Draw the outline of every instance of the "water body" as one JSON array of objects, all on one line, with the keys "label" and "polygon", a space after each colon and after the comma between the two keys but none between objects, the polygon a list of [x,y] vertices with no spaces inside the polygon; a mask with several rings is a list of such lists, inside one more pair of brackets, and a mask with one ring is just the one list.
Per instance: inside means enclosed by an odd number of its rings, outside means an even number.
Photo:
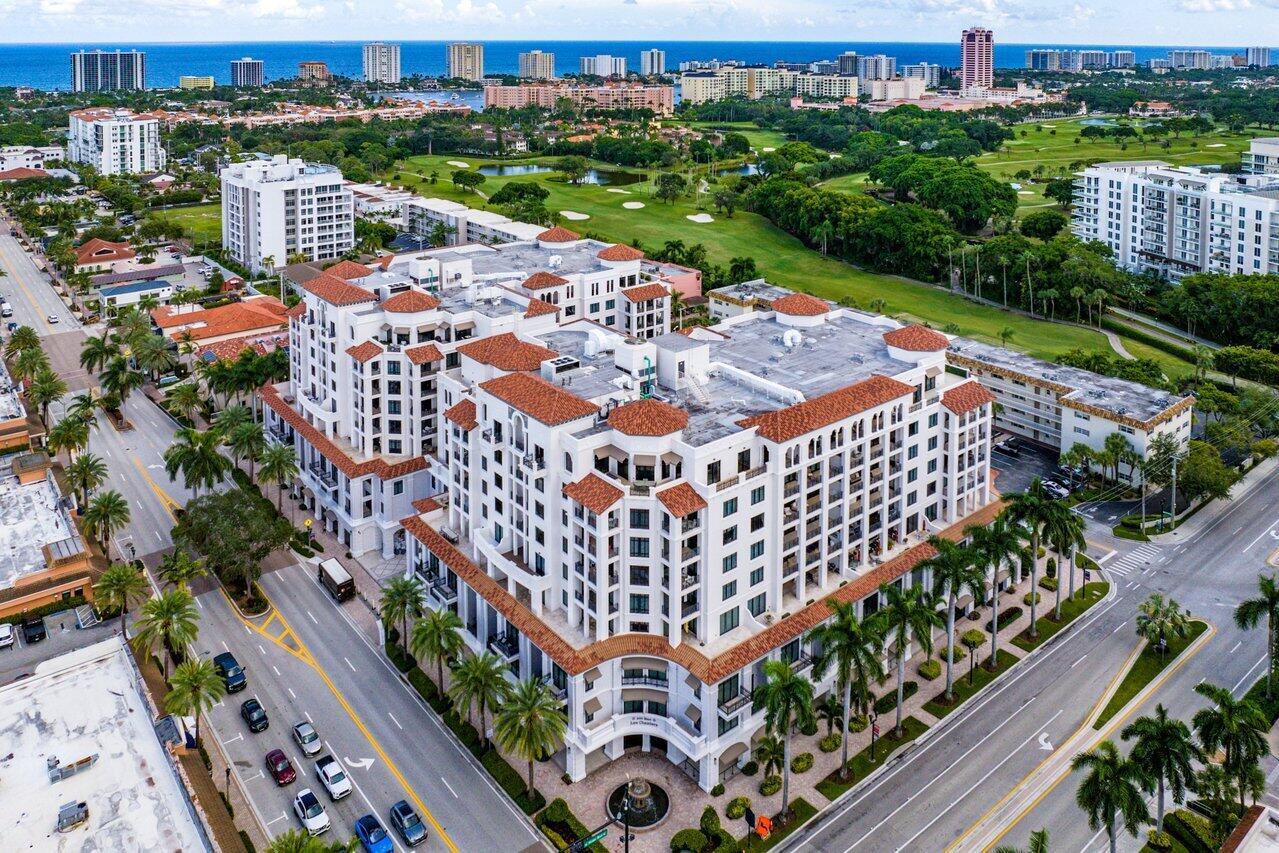
[{"label": "water body", "polygon": [[[70,85],[70,52],[83,49],[138,49],[146,52],[147,85],[159,88],[176,86],[181,75],[212,75],[218,83],[230,84],[230,60],[248,56],[263,60],[267,80],[295,76],[298,61],[322,60],[336,73],[357,78],[362,72],[361,41],[301,41],[287,42],[98,43],[0,44],[0,86],[28,85],[43,89],[67,89]],[[677,70],[679,62],[689,60],[736,59],[751,63],[770,64],[777,60],[801,62],[832,58],[849,49],[864,54],[882,53],[896,57],[901,64],[925,61],[945,66],[957,66],[960,61],[958,39],[945,43],[893,42],[570,41],[485,41],[485,70],[490,73],[516,73],[519,53],[538,48],[555,54],[558,73],[577,72],[579,56],[605,53],[626,57],[629,69],[638,70],[639,51],[650,48],[665,49],[668,70]],[[1131,48],[1139,61],[1166,57],[1171,46],[1073,45],[996,43],[994,62],[999,68],[1022,68],[1027,48],[1082,47],[1104,49]],[[405,41],[401,43],[402,73],[435,76],[445,73],[445,41]],[[1243,52],[1243,48],[1207,48],[1215,53]]]},{"label": "water body", "polygon": [[[624,186],[640,182],[646,179],[646,174],[616,170],[608,170],[591,168],[587,172],[581,183],[597,185]],[[510,165],[485,165],[478,168],[479,173],[488,176],[511,177],[551,172],[555,171],[554,167],[538,164],[514,164]]]}]

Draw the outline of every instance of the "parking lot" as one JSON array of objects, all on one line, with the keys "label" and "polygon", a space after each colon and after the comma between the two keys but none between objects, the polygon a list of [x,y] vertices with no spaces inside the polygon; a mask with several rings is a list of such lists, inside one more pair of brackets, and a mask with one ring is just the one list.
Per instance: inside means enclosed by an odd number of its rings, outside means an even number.
[{"label": "parking lot", "polygon": [[1044,478],[1057,474],[1057,453],[1023,439],[1016,439],[1010,443],[1015,448],[1017,455],[1013,457],[1003,445],[993,445],[991,466],[999,472],[994,483],[1000,493],[1007,494],[1025,491],[1036,477]]},{"label": "parking lot", "polygon": [[45,617],[46,638],[34,644],[27,644],[20,625],[14,625],[14,645],[0,649],[0,686],[32,674],[40,663],[66,653],[100,642],[115,633],[118,627],[118,620],[112,620],[84,629],[77,629],[74,611],[68,610]]}]

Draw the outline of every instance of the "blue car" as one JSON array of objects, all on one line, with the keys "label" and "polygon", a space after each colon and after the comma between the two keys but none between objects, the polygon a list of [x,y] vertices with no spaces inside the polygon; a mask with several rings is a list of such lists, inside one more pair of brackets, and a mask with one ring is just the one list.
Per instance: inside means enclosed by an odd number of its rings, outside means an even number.
[{"label": "blue car", "polygon": [[392,840],[375,816],[370,813],[357,819],[354,827],[355,833],[358,838],[365,853],[394,853],[394,848]]}]

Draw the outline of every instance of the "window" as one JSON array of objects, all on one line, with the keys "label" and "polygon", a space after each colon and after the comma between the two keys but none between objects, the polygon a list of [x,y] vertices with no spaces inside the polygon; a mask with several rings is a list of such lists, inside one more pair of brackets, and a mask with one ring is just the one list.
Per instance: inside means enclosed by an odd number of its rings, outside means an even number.
[{"label": "window", "polygon": [[765,544],[763,540],[751,544],[750,550],[750,559],[756,559],[762,557],[764,554]]},{"label": "window", "polygon": [[645,614],[649,612],[649,596],[645,594],[632,594],[629,601],[630,607],[630,612],[638,614]]},{"label": "window", "polygon": [[637,537],[630,538],[630,556],[635,557],[648,557],[650,553],[650,543],[647,538]]},{"label": "window", "polygon": [[632,585],[645,586],[649,584],[649,567],[644,567],[634,566],[629,568],[630,582]]},{"label": "window", "polygon": [[743,472],[750,469],[751,459],[751,453],[749,449],[744,449],[738,453],[737,466],[738,472]]},{"label": "window", "polygon": [[764,567],[759,567],[752,570],[749,577],[750,585],[753,586],[760,584],[764,578]]},{"label": "window", "polygon": [[738,502],[736,498],[732,498],[725,501],[723,505],[723,516],[727,517],[733,514],[737,511]]},{"label": "window", "polygon": [[765,499],[765,489],[762,485],[752,490],[750,498],[752,506],[753,505],[760,503]]},{"label": "window", "polygon": [[721,636],[736,628],[740,623],[740,617],[739,608],[735,607],[719,615],[719,633]]},{"label": "window", "polygon": [[721,466],[719,461],[708,463],[707,468],[706,481],[710,484],[714,484],[719,482],[721,478]]},{"label": "window", "polygon": [[644,702],[641,700],[625,700],[623,703],[623,712],[627,714],[642,713],[644,709]]},{"label": "window", "polygon": [[1082,427],[1076,425],[1073,429],[1075,433],[1085,436],[1089,436],[1090,434],[1089,430]]},{"label": "window", "polygon": [[737,567],[738,563],[737,554],[729,554],[723,558],[722,565],[722,569],[725,573],[733,571]]},{"label": "window", "polygon": [[399,495],[403,494],[404,488],[404,480],[398,480],[393,483],[392,487],[392,491],[393,495]]},{"label": "window", "polygon": [[632,509],[630,512],[630,527],[637,529],[648,529],[649,525],[649,511],[641,509]]},{"label": "window", "polygon": [[751,615],[757,617],[762,614],[766,607],[766,593],[760,593],[749,600],[747,604],[747,608]]},{"label": "window", "polygon": [[737,540],[737,527],[734,525],[725,529],[723,533],[723,544],[727,545]]},{"label": "window", "polygon": [[731,581],[723,585],[722,590],[722,594],[721,601],[727,601],[737,594],[737,581]]}]

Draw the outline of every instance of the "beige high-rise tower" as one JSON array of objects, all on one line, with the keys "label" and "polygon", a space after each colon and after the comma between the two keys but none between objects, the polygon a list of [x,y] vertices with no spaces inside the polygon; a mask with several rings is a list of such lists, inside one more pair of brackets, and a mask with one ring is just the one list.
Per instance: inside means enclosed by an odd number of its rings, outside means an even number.
[{"label": "beige high-rise tower", "polygon": [[983,28],[971,28],[963,31],[961,38],[961,89],[993,87],[993,31]]},{"label": "beige high-rise tower", "polygon": [[447,48],[448,77],[478,81],[484,79],[484,45],[477,43],[450,43]]}]

